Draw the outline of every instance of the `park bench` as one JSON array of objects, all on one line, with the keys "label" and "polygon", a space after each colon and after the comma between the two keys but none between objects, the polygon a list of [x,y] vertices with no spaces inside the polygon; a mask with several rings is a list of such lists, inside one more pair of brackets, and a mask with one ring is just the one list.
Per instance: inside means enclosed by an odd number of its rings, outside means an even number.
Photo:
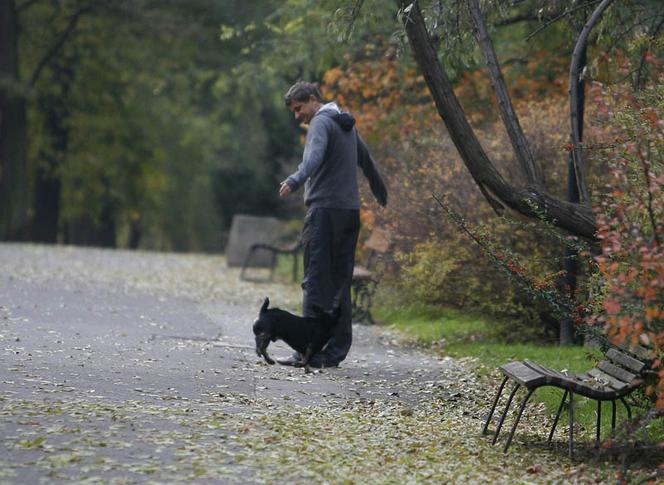
[{"label": "park bench", "polygon": [[391,236],[388,230],[381,228],[375,228],[371,233],[363,246],[367,253],[365,265],[354,265],[351,287],[352,299],[352,321],[360,323],[364,322],[373,324],[374,322],[371,312],[373,301],[373,296],[376,290],[377,280],[374,270],[375,264],[379,256],[385,254],[389,248],[391,241]]},{"label": "park bench", "polygon": [[494,435],[492,445],[496,442],[517,390],[523,386],[528,392],[521,404],[503,451],[507,453],[525,406],[535,390],[544,386],[552,386],[564,390],[563,396],[548,437],[549,443],[552,439],[562,411],[569,395],[567,407],[569,416],[569,457],[573,458],[573,442],[574,414],[573,409],[574,393],[597,401],[596,445],[600,443],[600,436],[602,403],[608,401],[612,403],[612,430],[615,430],[616,418],[616,403],[618,399],[625,407],[630,420],[632,411],[624,398],[643,383],[641,376],[647,366],[648,351],[641,346],[631,350],[632,356],[623,350],[612,348],[606,352],[605,359],[598,364],[596,368],[581,374],[573,374],[548,368],[529,360],[507,363],[499,368],[505,377],[501,383],[481,433],[487,434],[490,423],[506,383],[509,379],[515,384],[510,394]]},{"label": "park bench", "polygon": [[[371,311],[373,299],[377,284],[377,279],[374,272],[374,266],[378,257],[388,250],[390,243],[390,234],[387,230],[380,228],[375,228],[363,246],[367,251],[367,257],[364,265],[355,265],[351,282],[352,304],[352,321],[360,323],[374,323]],[[270,253],[269,268],[269,281],[272,281],[277,262],[278,256],[282,254],[293,256],[293,265],[292,274],[293,282],[297,282],[298,272],[298,263],[300,254],[303,249],[301,237],[295,241],[281,245],[277,244],[257,243],[251,245],[244,261],[240,275],[241,279],[247,281],[260,281],[256,278],[248,276],[248,271],[254,258],[259,251],[266,251]]]},{"label": "park bench", "polygon": [[257,278],[251,278],[247,276],[247,270],[250,266],[253,258],[258,251],[267,251],[270,255],[269,270],[269,281],[273,280],[275,269],[277,265],[278,257],[280,254],[292,256],[293,260],[292,273],[292,281],[296,283],[298,276],[298,270],[300,254],[302,250],[302,245],[301,238],[292,242],[281,245],[276,244],[256,243],[251,245],[244,261],[240,275],[241,279],[247,281],[257,281]]}]

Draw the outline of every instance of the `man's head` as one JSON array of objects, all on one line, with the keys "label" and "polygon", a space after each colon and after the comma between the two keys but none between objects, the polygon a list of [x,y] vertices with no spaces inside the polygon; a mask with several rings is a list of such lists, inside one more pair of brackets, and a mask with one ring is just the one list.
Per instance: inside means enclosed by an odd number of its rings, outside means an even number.
[{"label": "man's head", "polygon": [[318,88],[315,84],[303,81],[299,81],[288,90],[284,98],[285,104],[293,113],[296,119],[300,123],[309,123],[316,113],[320,108],[322,104],[322,97]]}]

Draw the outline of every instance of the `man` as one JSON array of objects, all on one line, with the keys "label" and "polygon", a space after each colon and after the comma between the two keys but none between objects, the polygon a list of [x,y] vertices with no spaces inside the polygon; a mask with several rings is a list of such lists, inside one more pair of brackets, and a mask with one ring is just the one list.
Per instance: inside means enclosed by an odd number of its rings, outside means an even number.
[{"label": "man", "polygon": [[[304,253],[303,309],[305,317],[315,317],[315,306],[328,310],[336,304],[341,305],[341,316],[334,334],[324,349],[309,361],[312,367],[335,367],[346,358],[352,343],[351,299],[350,288],[354,264],[355,250],[360,226],[359,217],[360,203],[357,176],[358,165],[369,181],[371,189],[378,202],[384,207],[387,202],[387,190],[379,171],[366,146],[354,127],[355,119],[348,113],[342,113],[335,103],[323,104],[321,95],[315,84],[301,81],[292,86],[285,95],[285,103],[298,122],[309,124],[302,162],[296,171],[281,183],[279,194],[283,198],[296,191],[304,184],[304,199],[307,211],[302,232]],[[301,357],[296,353],[291,359],[279,360],[282,365],[293,365]]]}]

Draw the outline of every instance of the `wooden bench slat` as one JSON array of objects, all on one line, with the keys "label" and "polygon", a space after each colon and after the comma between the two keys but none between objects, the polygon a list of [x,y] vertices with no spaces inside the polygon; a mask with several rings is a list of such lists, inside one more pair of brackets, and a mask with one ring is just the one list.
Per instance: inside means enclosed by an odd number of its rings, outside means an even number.
[{"label": "wooden bench slat", "polygon": [[640,345],[631,346],[629,342],[625,341],[617,346],[623,351],[628,353],[632,355],[637,359],[645,362],[649,362],[652,358],[651,351],[647,348]]},{"label": "wooden bench slat", "polygon": [[603,372],[599,369],[592,369],[587,373],[592,377],[602,382],[606,382],[606,385],[610,387],[616,391],[620,391],[627,387],[628,384],[615,378],[610,375]]},{"label": "wooden bench slat", "polygon": [[[547,368],[531,361],[526,361],[529,366],[533,366],[535,371],[546,372],[548,377],[547,384],[573,391],[592,398],[598,398],[603,393],[607,392],[607,388],[598,388],[597,384],[593,385],[586,382],[579,376],[572,374],[568,374]],[[586,381],[592,378],[590,374],[586,374]],[[617,382],[614,378],[610,378]],[[624,383],[620,385],[624,387]]]},{"label": "wooden bench slat", "polygon": [[608,382],[611,387],[616,390],[621,390],[625,388],[630,386],[630,383],[617,378],[599,368],[595,368],[588,372],[594,378],[602,380]]},{"label": "wooden bench slat", "polygon": [[632,371],[637,374],[641,372],[645,366],[644,362],[642,362],[626,354],[615,349],[611,349],[605,354],[612,362],[628,369]]},{"label": "wooden bench slat", "polygon": [[521,362],[511,362],[500,367],[500,368],[503,373],[522,385],[529,388],[534,386],[538,386],[546,383],[546,376],[530,368]]},{"label": "wooden bench slat", "polygon": [[629,372],[620,367],[613,364],[608,361],[603,361],[599,363],[598,368],[607,374],[608,374],[625,383],[631,383],[636,377],[636,375]]},{"label": "wooden bench slat", "polygon": [[570,378],[571,376],[560,371],[554,369],[548,368],[542,365],[535,362],[529,360],[525,360],[524,363],[531,368],[536,371],[544,374],[563,379]]}]

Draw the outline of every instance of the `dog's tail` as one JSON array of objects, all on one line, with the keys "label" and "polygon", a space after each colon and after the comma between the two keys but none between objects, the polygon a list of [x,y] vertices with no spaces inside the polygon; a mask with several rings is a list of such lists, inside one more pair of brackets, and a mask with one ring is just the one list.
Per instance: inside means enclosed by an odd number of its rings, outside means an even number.
[{"label": "dog's tail", "polygon": [[260,310],[260,314],[263,314],[268,308],[270,302],[268,297],[265,297],[265,299],[262,306]]}]

